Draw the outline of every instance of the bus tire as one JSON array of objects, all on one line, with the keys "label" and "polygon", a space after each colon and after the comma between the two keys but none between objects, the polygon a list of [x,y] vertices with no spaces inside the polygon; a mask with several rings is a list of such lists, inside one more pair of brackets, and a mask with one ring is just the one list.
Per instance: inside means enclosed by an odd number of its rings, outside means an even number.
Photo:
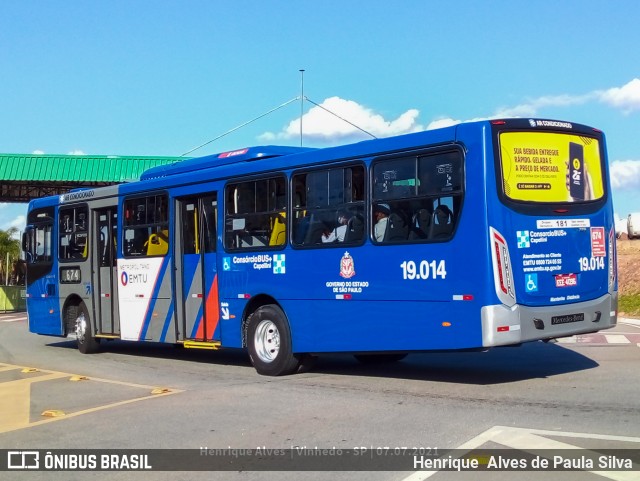
[{"label": "bus tire", "polygon": [[364,364],[389,363],[398,362],[404,359],[408,354],[406,353],[380,353],[376,354],[357,354],[353,356],[360,362]]},{"label": "bus tire", "polygon": [[248,320],[247,331],[247,347],[252,364],[259,374],[270,376],[278,376],[290,374],[296,371],[300,365],[300,357],[293,354],[291,336],[289,326],[284,313],[277,305],[272,304],[262,306],[252,313]]},{"label": "bus tire", "polygon": [[78,350],[84,354],[89,354],[97,352],[100,346],[99,339],[93,337],[90,318],[85,304],[83,302],[77,306],[69,306],[69,316],[73,321],[76,333]]}]

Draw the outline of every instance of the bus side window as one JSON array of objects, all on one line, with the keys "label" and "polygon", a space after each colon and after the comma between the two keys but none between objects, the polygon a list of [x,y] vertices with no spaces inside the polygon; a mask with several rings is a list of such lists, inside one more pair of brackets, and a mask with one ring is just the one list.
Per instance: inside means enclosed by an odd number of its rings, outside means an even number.
[{"label": "bus side window", "polygon": [[28,264],[50,263],[52,260],[51,252],[52,248],[52,231],[53,223],[51,219],[52,211],[51,216],[47,216],[46,221],[41,221],[27,227],[23,236],[23,242],[22,247],[25,253],[25,259]]},{"label": "bus side window", "polygon": [[286,208],[286,180],[284,176],[235,183],[226,185],[225,234],[225,247],[230,250],[241,249],[251,249],[255,250],[271,248],[284,245],[287,237]]},{"label": "bus side window", "polygon": [[168,200],[166,194],[155,194],[153,195],[125,200],[124,209],[125,214],[124,225],[124,241],[123,248],[125,256],[162,256],[167,254],[169,249]]},{"label": "bus side window", "polygon": [[332,246],[339,243],[358,244],[364,240],[364,209],[365,169],[360,165],[318,170],[293,175],[294,196],[293,201],[293,244],[302,247]]},{"label": "bus side window", "polygon": [[86,259],[88,255],[88,246],[87,215],[88,211],[87,206],[77,206],[61,208],[60,213],[59,253],[59,259],[64,260],[69,259],[82,260]]},{"label": "bus side window", "polygon": [[[463,193],[462,189],[463,181],[462,171],[463,165],[462,152],[456,149],[419,155],[412,155],[373,163],[373,205],[386,205],[390,212],[384,237],[378,243],[439,241],[451,239],[458,219],[458,211],[462,202]],[[376,239],[374,231],[371,238]]]}]

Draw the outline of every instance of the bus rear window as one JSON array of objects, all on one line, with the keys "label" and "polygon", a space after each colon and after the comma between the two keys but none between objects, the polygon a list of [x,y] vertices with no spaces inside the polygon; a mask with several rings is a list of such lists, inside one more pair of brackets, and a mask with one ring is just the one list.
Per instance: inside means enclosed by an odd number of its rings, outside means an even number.
[{"label": "bus rear window", "polygon": [[603,198],[604,194],[601,152],[600,142],[595,138],[572,134],[545,132],[512,132],[502,132],[499,136],[501,171],[504,194],[511,200],[538,203],[586,202]]}]

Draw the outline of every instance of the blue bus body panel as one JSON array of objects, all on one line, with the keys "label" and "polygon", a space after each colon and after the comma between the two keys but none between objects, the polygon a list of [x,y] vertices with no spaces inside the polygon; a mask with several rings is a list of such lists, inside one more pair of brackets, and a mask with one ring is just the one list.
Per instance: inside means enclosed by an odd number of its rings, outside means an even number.
[{"label": "blue bus body panel", "polygon": [[[221,253],[221,294],[235,319],[223,320],[222,345],[241,348],[240,320],[249,299],[262,294],[271,296],[281,304],[291,326],[294,351],[299,352],[338,352],[343,351],[457,349],[481,345],[480,307],[495,301],[492,285],[485,283],[486,273],[490,271],[487,237],[478,233],[485,233],[486,214],[484,188],[467,188],[458,230],[450,242],[373,246],[367,236],[366,245],[354,247],[335,245],[308,250],[288,248],[282,251]],[[388,151],[435,145],[453,144],[456,139],[456,128],[452,128],[400,137],[389,143]],[[481,151],[469,154],[466,163],[466,178],[481,178],[485,175]],[[367,141],[342,149],[340,155],[333,153],[327,158],[356,157],[367,158]],[[411,279],[403,278],[402,263],[414,261],[421,275]],[[469,139],[483,145],[476,127]],[[316,157],[326,155],[325,151],[317,151],[306,155]]]},{"label": "blue bus body panel", "polygon": [[509,245],[515,247],[512,251],[514,264],[517,302],[529,306],[541,306],[561,302],[579,302],[598,298],[608,289],[609,239],[610,231],[604,226],[611,225],[611,220],[605,212],[600,211],[594,214],[582,216],[578,219],[572,219],[569,224],[575,223],[584,227],[565,227],[541,228],[540,226],[555,224],[559,219],[539,217],[534,219],[524,218],[515,219],[504,231]]},{"label": "blue bus body panel", "polygon": [[[464,262],[450,262],[456,254],[454,245],[422,245],[410,254],[400,246],[360,249],[330,248],[315,250],[311,264],[308,252],[291,250],[264,255],[252,262],[253,254],[240,254],[223,257],[223,265],[230,266],[223,276],[223,292],[236,321],[230,331],[239,331],[238,321],[247,302],[241,298],[266,293],[278,300],[288,317],[293,335],[294,350],[298,352],[320,352],[362,350],[406,350],[463,348],[481,343],[479,324],[479,308],[483,284],[469,275]],[[443,278],[403,280],[401,264],[410,259],[429,267],[441,265]],[[347,260],[353,267],[350,277],[344,277],[343,263]],[[456,301],[453,296],[473,295],[473,301]],[[224,345],[232,342],[223,328]],[[469,262],[474,253],[468,250]]]},{"label": "blue bus body panel", "polygon": [[56,276],[51,275],[33,284],[27,288],[27,299],[29,318],[29,328],[30,332],[47,335],[61,336],[64,335],[64,327],[61,319],[60,304],[60,299],[57,294]]},{"label": "blue bus body panel", "polygon": [[262,146],[260,147],[252,147],[229,152],[202,157],[184,160],[170,164],[166,164],[151,168],[144,172],[141,176],[141,180],[147,180],[188,173],[198,176],[197,172],[204,170],[211,167],[216,167],[254,160],[271,158],[312,151],[313,148],[279,146]]},{"label": "blue bus body panel", "polygon": [[[610,263],[614,263],[615,239],[613,211],[610,200],[594,212],[576,215],[567,209],[561,209],[553,215],[529,215],[514,212],[502,204],[499,198],[500,183],[493,165],[487,165],[486,186],[489,191],[486,200],[489,226],[497,230],[505,239],[510,250],[516,303],[527,306],[536,307],[595,300],[608,291]],[[493,140],[488,133],[482,137],[488,142],[485,148],[486,159],[493,159]],[[607,163],[605,142],[603,137],[603,179],[607,179],[606,170]],[[473,130],[473,125],[464,124],[458,127],[464,131]],[[610,197],[611,192],[605,189],[605,195]],[[613,289],[617,291],[617,282]]]},{"label": "blue bus body panel", "polygon": [[[49,272],[35,282],[29,283],[28,278],[26,287],[27,303],[27,308],[29,316],[29,331],[40,334],[60,336],[64,334],[64,327],[61,317],[58,278],[58,262],[54,255]],[[53,196],[34,200],[29,203],[28,211],[43,208],[57,206],[58,196]],[[52,233],[52,239],[57,236],[57,227],[54,222]]]}]

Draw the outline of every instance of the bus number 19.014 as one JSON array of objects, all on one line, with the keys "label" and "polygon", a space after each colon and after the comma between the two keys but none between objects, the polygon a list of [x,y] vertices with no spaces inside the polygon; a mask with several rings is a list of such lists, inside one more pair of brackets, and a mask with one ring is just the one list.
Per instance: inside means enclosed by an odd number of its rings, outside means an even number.
[{"label": "bus number 19.014", "polygon": [[416,279],[426,280],[440,278],[445,280],[446,274],[445,260],[438,261],[434,260],[431,261],[423,260],[418,264],[413,261],[404,261],[400,266],[402,270],[403,278],[411,280]]}]

